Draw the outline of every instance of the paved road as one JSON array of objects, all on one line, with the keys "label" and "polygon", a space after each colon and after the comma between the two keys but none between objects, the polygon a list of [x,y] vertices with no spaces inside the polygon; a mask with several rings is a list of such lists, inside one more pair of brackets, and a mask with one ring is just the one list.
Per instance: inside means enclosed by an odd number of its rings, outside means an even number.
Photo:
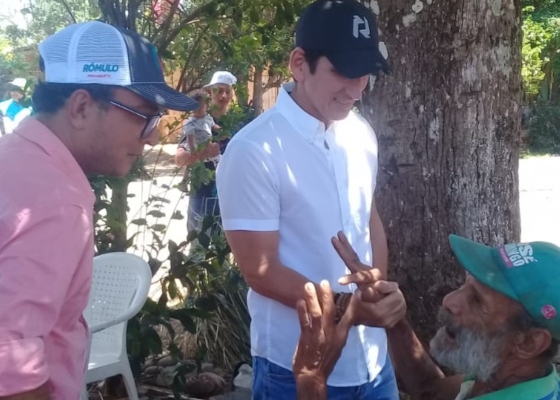
[{"label": "paved road", "polygon": [[523,241],[545,240],[560,245],[560,157],[536,157],[521,160],[519,173],[520,187],[521,224],[522,228],[521,237]]}]

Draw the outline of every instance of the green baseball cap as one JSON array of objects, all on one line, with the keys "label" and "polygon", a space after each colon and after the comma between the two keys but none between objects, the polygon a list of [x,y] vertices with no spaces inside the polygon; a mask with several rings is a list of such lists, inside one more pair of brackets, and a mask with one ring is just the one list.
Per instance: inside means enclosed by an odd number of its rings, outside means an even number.
[{"label": "green baseball cap", "polygon": [[554,339],[560,339],[560,316],[558,312],[560,308],[560,248],[550,243],[544,242],[537,242],[509,244],[495,248],[490,247],[456,235],[450,235],[449,239],[451,247],[462,267],[483,284],[520,303],[535,320],[550,331]]}]

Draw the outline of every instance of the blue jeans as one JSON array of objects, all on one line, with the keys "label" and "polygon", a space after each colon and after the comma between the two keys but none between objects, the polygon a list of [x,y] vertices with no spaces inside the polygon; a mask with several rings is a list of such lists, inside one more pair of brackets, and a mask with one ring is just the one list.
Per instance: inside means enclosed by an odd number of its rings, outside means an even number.
[{"label": "blue jeans", "polygon": [[189,201],[187,215],[187,231],[197,230],[197,231],[201,229],[204,218],[209,215],[216,216],[220,216],[218,197],[189,196]]},{"label": "blue jeans", "polygon": [[[292,372],[268,361],[260,357],[253,357],[253,400],[297,400],[297,393],[295,379]],[[378,376],[371,382],[359,386],[351,387],[336,387],[328,386],[328,400],[400,400],[393,367],[390,359],[388,355],[385,364]]]}]

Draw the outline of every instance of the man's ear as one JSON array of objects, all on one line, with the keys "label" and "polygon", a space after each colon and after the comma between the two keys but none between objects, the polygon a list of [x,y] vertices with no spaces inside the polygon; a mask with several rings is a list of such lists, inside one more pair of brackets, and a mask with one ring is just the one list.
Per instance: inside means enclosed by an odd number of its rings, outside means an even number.
[{"label": "man's ear", "polygon": [[99,110],[99,106],[88,91],[80,89],[73,92],[71,96],[67,100],[65,106],[68,120],[74,129],[79,130],[84,129],[91,120],[100,117],[98,116]]},{"label": "man's ear", "polygon": [[549,331],[543,328],[531,328],[531,329],[518,335],[515,340],[514,345],[514,353],[521,359],[531,359],[539,356],[549,348],[552,342],[552,337]]},{"label": "man's ear", "polygon": [[295,81],[302,81],[305,75],[306,70],[308,67],[305,58],[305,53],[303,49],[297,46],[290,54],[289,66]]}]

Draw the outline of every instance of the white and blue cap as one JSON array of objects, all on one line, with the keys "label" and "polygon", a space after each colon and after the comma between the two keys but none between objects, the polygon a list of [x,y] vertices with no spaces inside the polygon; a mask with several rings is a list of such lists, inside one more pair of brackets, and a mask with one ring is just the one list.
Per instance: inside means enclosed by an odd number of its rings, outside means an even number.
[{"label": "white and blue cap", "polygon": [[39,46],[45,83],[80,84],[97,84],[119,86],[128,89],[152,103],[164,108],[181,111],[190,111],[198,108],[198,103],[189,97],[168,86],[165,80],[162,65],[154,45],[145,38],[134,32],[97,21],[72,24],[44,40]]}]

